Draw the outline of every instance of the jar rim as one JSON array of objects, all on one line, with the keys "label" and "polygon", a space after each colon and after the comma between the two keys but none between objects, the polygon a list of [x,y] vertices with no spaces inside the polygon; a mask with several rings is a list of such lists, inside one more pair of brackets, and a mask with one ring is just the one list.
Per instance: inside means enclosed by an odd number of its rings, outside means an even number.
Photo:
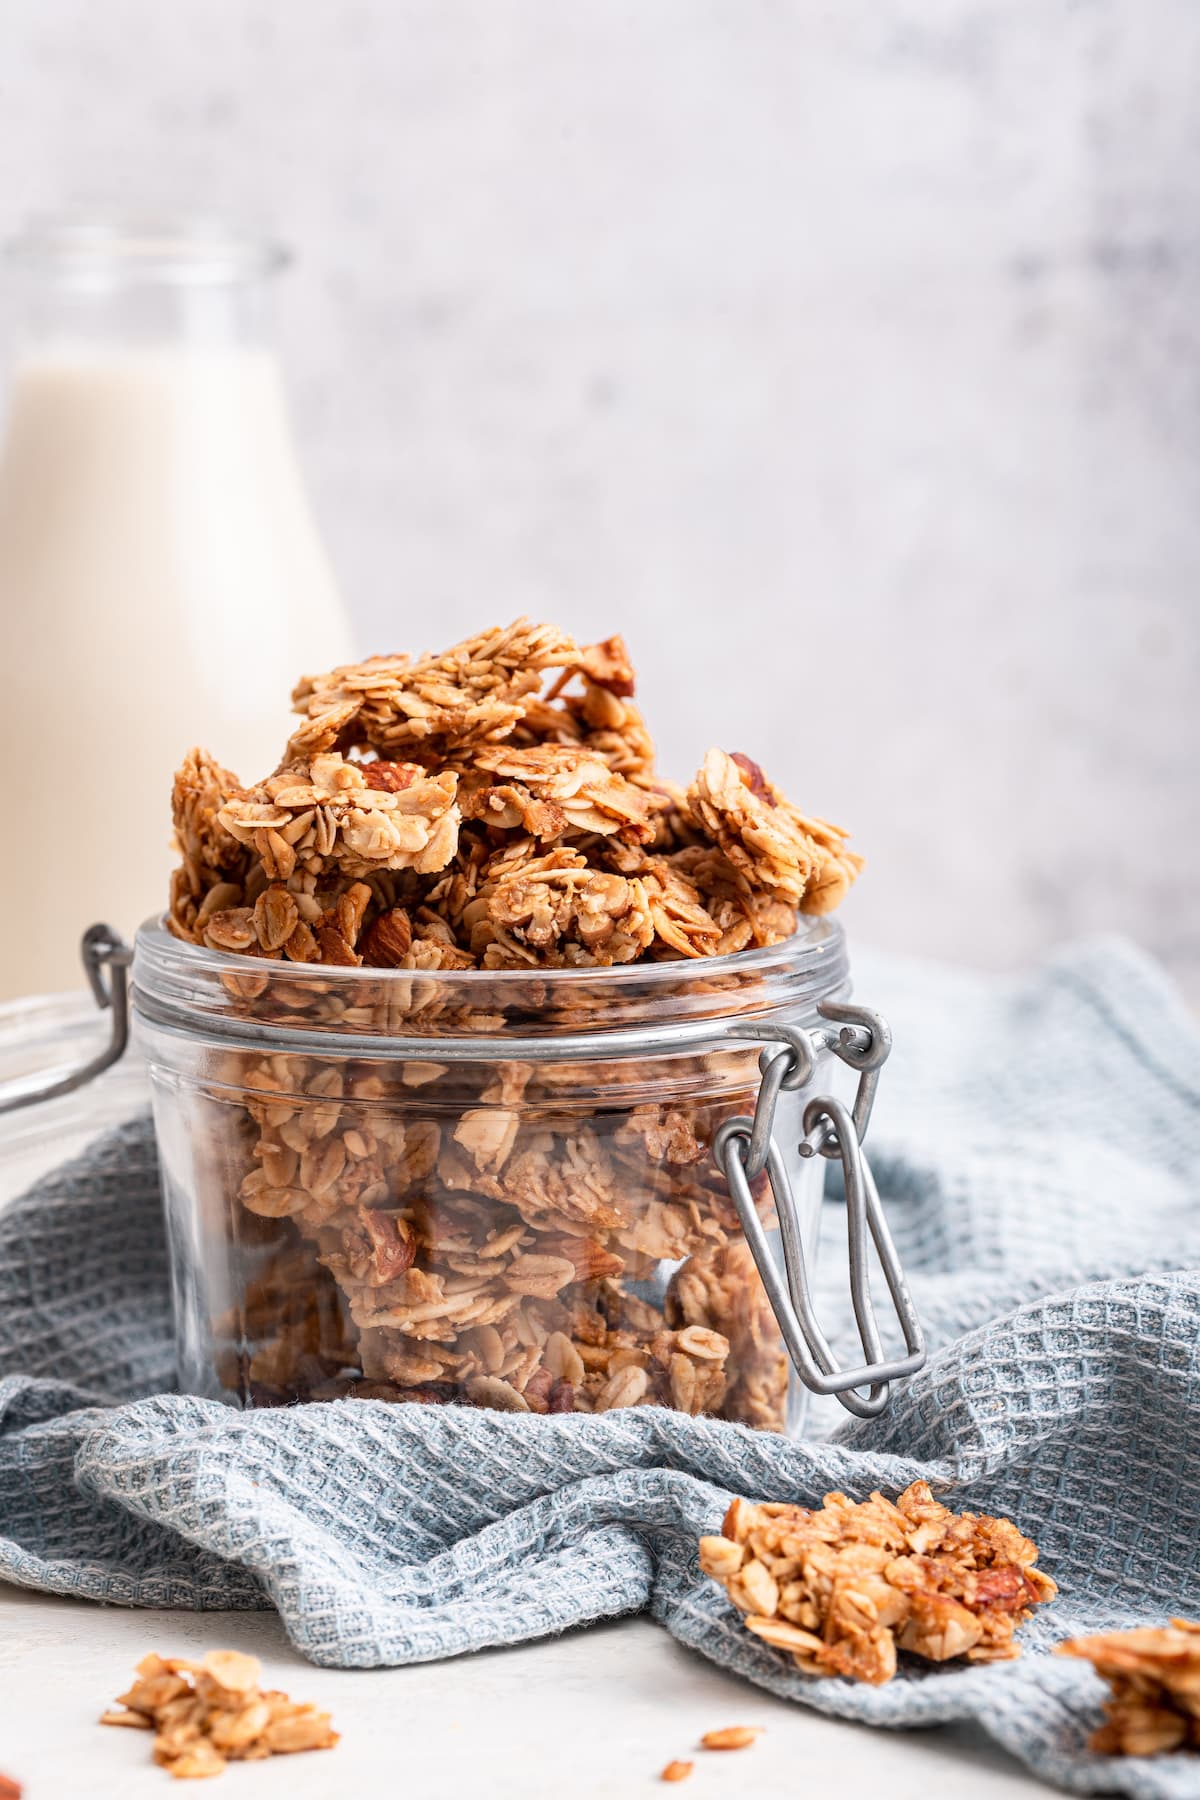
[{"label": "jar rim", "polygon": [[668,985],[679,980],[681,972],[694,971],[701,977],[718,969],[755,972],[798,967],[798,951],[813,959],[824,958],[833,944],[844,946],[843,928],[829,916],[803,915],[796,932],[772,945],[758,946],[731,954],[664,961],[632,961],[624,964],[559,967],[532,965],[528,968],[420,970],[269,961],[235,952],[222,952],[188,943],[168,931],[165,914],[147,919],[137,933],[138,943],[175,954],[214,970],[245,974],[249,968],[260,974],[276,968],[290,979],[366,981],[392,977],[411,980],[416,975],[468,991],[482,980],[513,985],[529,981],[583,983],[601,978],[606,982],[629,983],[648,980]]},{"label": "jar rim", "polygon": [[779,943],[721,956],[596,968],[431,971],[301,964],[209,950],[175,938],[160,919],[149,919],[136,934],[132,999],[136,1014],[155,1026],[273,1049],[418,1058],[424,1048],[442,1058],[528,1058],[542,1042],[547,1056],[594,1056],[655,1053],[721,1040],[740,1018],[814,1013],[818,1002],[847,992],[848,964],[843,928],[831,917],[805,918],[795,934]]}]

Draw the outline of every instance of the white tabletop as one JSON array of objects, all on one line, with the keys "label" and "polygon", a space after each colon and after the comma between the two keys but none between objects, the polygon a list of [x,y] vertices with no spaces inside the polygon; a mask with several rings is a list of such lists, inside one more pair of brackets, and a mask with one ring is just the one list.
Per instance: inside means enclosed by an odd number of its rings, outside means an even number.
[{"label": "white tabletop", "polygon": [[[838,1800],[1003,1800],[1048,1792],[971,1728],[888,1734],[830,1720],[766,1695],[709,1665],[646,1619],[621,1620],[539,1643],[402,1669],[349,1672],[316,1669],[290,1649],[274,1614],[131,1611],[38,1595],[0,1584],[0,1770],[23,1782],[25,1800],[134,1800],[181,1791],[151,1762],[149,1734],[99,1727],[97,1715],[127,1686],[132,1666],[147,1650],[197,1657],[209,1648],[234,1647],[261,1656],[272,1684],[330,1709],[343,1738],[337,1749],[230,1767],[213,1793],[255,1800],[388,1796],[388,1800],[465,1800],[477,1793],[528,1800],[615,1800],[671,1793],[694,1800],[826,1794]],[[731,1724],[763,1725],[766,1732],[751,1749],[717,1754],[695,1748],[701,1732]],[[662,1785],[656,1776],[673,1757],[695,1760],[692,1778],[677,1786]]]}]

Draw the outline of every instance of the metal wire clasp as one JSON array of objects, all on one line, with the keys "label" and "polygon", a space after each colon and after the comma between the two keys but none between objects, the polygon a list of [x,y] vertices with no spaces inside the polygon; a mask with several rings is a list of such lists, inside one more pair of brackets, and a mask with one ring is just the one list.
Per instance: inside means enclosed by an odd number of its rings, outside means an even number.
[{"label": "metal wire clasp", "polygon": [[[860,1417],[876,1416],[887,1406],[890,1382],[915,1373],[926,1360],[924,1337],[862,1146],[871,1115],[880,1071],[891,1049],[891,1032],[879,1013],[846,1003],[820,1002],[818,1014],[841,1028],[835,1032],[749,1023],[731,1028],[732,1037],[776,1040],[783,1048],[764,1047],[760,1057],[762,1080],[753,1118],[737,1117],[722,1125],[714,1138],[714,1154],[725,1175],[743,1229],[796,1371],[812,1391],[835,1395],[843,1406]],[[822,1330],[813,1306],[800,1219],[784,1160],[772,1130],[780,1091],[801,1089],[811,1084],[819,1055],[828,1049],[860,1074],[852,1109],[831,1096],[813,1096],[805,1106],[800,1155],[841,1159],[846,1199],[851,1299],[865,1361],[857,1367],[842,1369]],[[903,1334],[906,1352],[903,1358],[884,1358],[870,1287],[867,1236],[873,1243]],[[784,1268],[781,1276],[750,1186],[766,1169],[778,1216]]]},{"label": "metal wire clasp", "polygon": [[128,970],[133,958],[133,950],[114,929],[104,924],[95,924],[88,928],[81,941],[80,954],[89,984],[98,1007],[113,1014],[109,1043],[94,1057],[58,1078],[41,1085],[20,1081],[10,1084],[6,1091],[0,1091],[0,1115],[75,1091],[119,1060],[129,1043]]}]

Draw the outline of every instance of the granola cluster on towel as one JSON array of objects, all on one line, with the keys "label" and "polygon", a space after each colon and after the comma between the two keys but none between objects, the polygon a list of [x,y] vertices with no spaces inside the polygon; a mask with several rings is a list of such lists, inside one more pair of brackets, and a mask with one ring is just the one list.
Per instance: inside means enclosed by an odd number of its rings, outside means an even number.
[{"label": "granola cluster on towel", "polygon": [[[179,939],[247,961],[224,985],[261,1022],[405,1033],[590,1030],[611,1022],[606,970],[674,963],[699,996],[735,979],[709,960],[790,939],[800,913],[825,914],[841,900],[861,866],[839,829],[796,809],[747,756],[712,748],[686,790],[659,776],[621,638],[581,648],[554,627],[518,621],[436,655],[379,657],[300,682],[293,699],[299,719],[277,769],[248,787],[196,749],[175,777],[174,821],[181,862],[172,880],[169,927]],[[776,1327],[710,1146],[718,1124],[753,1105],[755,1051],[736,1047],[677,1074],[684,1096],[663,1101],[663,1067],[502,1061],[470,1067],[427,1059],[385,1063],[340,1055],[331,1036],[329,1056],[245,1052],[225,1064],[226,1092],[242,1090],[243,1109],[214,1109],[213,1181],[236,1169],[240,1252],[254,1271],[225,1327],[224,1381],[255,1404],[342,1394],[472,1403],[540,1413],[661,1404],[777,1427],[783,1420],[786,1369]],[[533,976],[515,1017],[511,973]]]},{"label": "granola cluster on towel", "polygon": [[1090,1748],[1104,1754],[1150,1756],[1183,1750],[1200,1750],[1200,1624],[1176,1617],[1167,1627],[1140,1627],[1069,1640],[1057,1646],[1058,1653],[1087,1660],[1110,1685],[1111,1693],[1104,1707],[1106,1722],[1090,1739]]},{"label": "granola cluster on towel", "polygon": [[1019,1655],[1014,1630],[1057,1592],[1055,1583],[1036,1566],[1037,1547],[1008,1520],[953,1511],[935,1500],[927,1483],[913,1482],[893,1503],[877,1492],[859,1504],[834,1491],[818,1510],[785,1503],[754,1504],[735,1498],[727,1512],[722,1535],[699,1540],[701,1570],[721,1583],[749,1629],[769,1645],[789,1654],[802,1672],[882,1684],[896,1673],[898,1650],[938,1663],[961,1656],[972,1662],[1006,1661]]}]

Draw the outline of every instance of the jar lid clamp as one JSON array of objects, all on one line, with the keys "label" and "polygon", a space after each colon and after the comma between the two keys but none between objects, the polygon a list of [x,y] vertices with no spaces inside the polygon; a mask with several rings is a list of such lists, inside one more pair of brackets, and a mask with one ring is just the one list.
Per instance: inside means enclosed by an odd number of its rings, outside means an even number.
[{"label": "jar lid clamp", "polygon": [[[761,1083],[753,1117],[738,1116],[721,1125],[714,1139],[713,1155],[725,1176],[741,1224],[797,1374],[814,1393],[834,1395],[845,1408],[860,1417],[878,1416],[888,1404],[890,1382],[914,1374],[926,1361],[925,1339],[861,1144],[868,1128],[880,1071],[891,1049],[891,1031],[879,1013],[844,1002],[822,1001],[816,1010],[839,1031],[759,1023],[730,1027],[730,1036],[779,1042],[779,1049],[764,1048],[760,1057]],[[802,1089],[812,1080],[819,1054],[828,1051],[859,1072],[858,1088],[851,1110],[831,1095],[813,1096],[805,1106],[800,1154],[841,1160],[845,1188],[851,1300],[865,1359],[860,1367],[842,1369],[817,1320],[806,1269],[801,1224],[785,1161],[772,1132],[780,1091]],[[885,1358],[870,1288],[867,1241],[871,1237],[904,1338],[905,1356]],[[779,1222],[785,1272],[779,1273],[750,1185],[766,1170]]]},{"label": "jar lid clamp", "polygon": [[[12,1083],[9,1091],[0,1090],[0,1116],[33,1103],[47,1101],[78,1090],[119,1061],[128,1045],[130,1025],[128,976],[133,957],[132,947],[110,926],[98,923],[89,927],[81,939],[80,956],[98,1009],[112,1012],[110,1041],[96,1056],[37,1088],[22,1082]],[[109,971],[106,985],[103,971]]]}]

